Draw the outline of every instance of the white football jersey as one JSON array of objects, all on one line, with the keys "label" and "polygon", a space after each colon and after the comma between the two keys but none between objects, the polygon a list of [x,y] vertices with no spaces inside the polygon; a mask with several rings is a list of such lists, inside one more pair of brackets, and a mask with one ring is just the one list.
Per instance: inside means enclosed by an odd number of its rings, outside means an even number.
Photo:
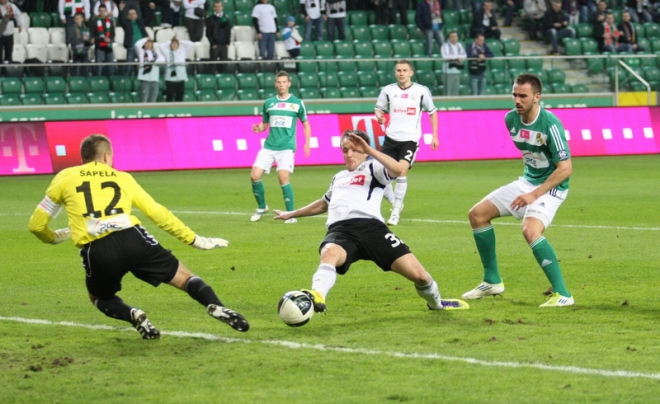
[{"label": "white football jersey", "polygon": [[422,108],[424,108],[430,115],[436,112],[431,93],[427,87],[414,82],[410,87],[403,89],[396,83],[383,87],[377,100],[375,108],[389,114],[390,115],[388,125],[386,129],[386,135],[393,140],[398,141],[413,141],[418,142],[422,134],[421,122]]},{"label": "white football jersey", "polygon": [[384,187],[392,181],[386,168],[376,160],[367,160],[353,171],[343,170],[334,176],[329,189],[323,197],[328,205],[328,216],[326,227],[343,220],[363,218],[372,218],[385,222],[380,211]]}]

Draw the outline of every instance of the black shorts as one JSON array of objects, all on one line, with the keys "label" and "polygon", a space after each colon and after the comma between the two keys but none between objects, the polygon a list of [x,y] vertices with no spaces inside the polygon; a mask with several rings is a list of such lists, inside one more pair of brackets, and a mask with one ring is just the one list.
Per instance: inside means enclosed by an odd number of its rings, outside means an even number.
[{"label": "black shorts", "polygon": [[328,243],[333,243],[342,247],[348,255],[344,264],[336,268],[338,274],[345,274],[352,263],[361,260],[369,260],[374,262],[384,271],[390,271],[393,263],[399,258],[411,252],[408,246],[395,235],[390,230],[383,222],[375,219],[351,219],[338,222],[330,226],[324,239],[321,243],[319,251]]},{"label": "black shorts", "polygon": [[417,142],[411,141],[407,141],[401,142],[393,140],[388,137],[385,137],[385,140],[382,146],[381,152],[393,158],[398,161],[402,160],[406,160],[409,164],[411,169],[416,156],[417,151],[419,147]]},{"label": "black shorts", "polygon": [[86,273],[86,283],[88,292],[97,297],[106,298],[112,296],[121,290],[121,280],[126,273],[131,272],[138,278],[154,286],[172,280],[178,269],[179,261],[172,253],[161,246],[156,239],[140,226],[135,226],[130,228],[112,233],[98,240],[93,241],[85,245],[80,252]]}]

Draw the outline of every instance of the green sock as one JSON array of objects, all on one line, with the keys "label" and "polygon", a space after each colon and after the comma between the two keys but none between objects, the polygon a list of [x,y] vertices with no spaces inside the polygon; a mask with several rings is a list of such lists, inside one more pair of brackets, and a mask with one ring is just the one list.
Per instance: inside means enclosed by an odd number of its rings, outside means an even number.
[{"label": "green sock", "polygon": [[553,292],[556,292],[565,297],[571,297],[571,295],[566,288],[558,261],[557,257],[554,250],[545,237],[541,236],[530,244],[533,253],[537,261],[545,273],[552,286]]},{"label": "green sock", "polygon": [[495,233],[491,224],[477,229],[473,229],[473,234],[476,244],[484,269],[484,281],[491,284],[498,284],[502,282],[499,272],[496,254],[496,244]]},{"label": "green sock", "polygon": [[252,187],[253,193],[258,204],[258,208],[261,209],[265,209],[266,205],[265,200],[265,188],[261,180],[260,181],[252,182]]},{"label": "green sock", "polygon": [[294,209],[294,194],[292,186],[288,183],[284,185],[282,185],[282,191],[285,204],[287,212],[288,211],[293,211]]}]

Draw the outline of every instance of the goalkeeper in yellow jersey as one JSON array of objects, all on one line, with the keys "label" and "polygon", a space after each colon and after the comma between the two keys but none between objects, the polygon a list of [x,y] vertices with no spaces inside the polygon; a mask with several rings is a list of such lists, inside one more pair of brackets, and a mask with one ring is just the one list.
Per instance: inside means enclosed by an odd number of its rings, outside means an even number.
[{"label": "goalkeeper in yellow jersey", "polygon": [[[129,322],[138,330],[144,339],[160,338],[160,332],[151,323],[143,311],[127,304],[115,294],[121,290],[121,280],[126,273],[130,272],[138,278],[154,286],[164,282],[185,291],[194,299],[206,307],[208,314],[241,332],[249,330],[249,324],[242,315],[224,306],[211,287],[187,268],[168,250],[162,247],[131,212],[134,206],[161,228],[185,243],[204,250],[228,246],[228,241],[220,238],[208,238],[197,235],[166,208],[155,201],[135,180],[130,174],[113,169],[113,151],[109,139],[102,135],[90,135],[81,142],[82,165],[68,168],[57,174],[47,189],[45,197],[37,207],[29,220],[29,230],[45,243],[58,244],[71,238],[80,251],[86,273],[86,284],[90,300],[106,316]],[[51,219],[56,217],[62,208],[66,211],[70,228],[52,231],[48,226]]]}]

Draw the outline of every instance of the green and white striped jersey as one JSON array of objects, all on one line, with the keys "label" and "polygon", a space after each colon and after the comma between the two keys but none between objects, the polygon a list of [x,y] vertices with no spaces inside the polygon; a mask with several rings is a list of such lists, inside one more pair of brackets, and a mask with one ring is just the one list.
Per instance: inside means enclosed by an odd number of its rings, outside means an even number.
[{"label": "green and white striped jersey", "polygon": [[269,124],[269,133],[264,145],[265,149],[276,151],[287,150],[296,150],[296,129],[297,119],[304,123],[307,119],[306,109],[303,101],[292,95],[286,99],[281,101],[277,96],[269,98],[264,102],[262,113],[264,122]]},{"label": "green and white striped jersey", "polygon": [[[523,178],[535,185],[540,185],[555,171],[557,163],[570,158],[570,151],[566,140],[563,126],[559,119],[552,113],[540,107],[538,116],[531,124],[524,124],[515,109],[507,113],[505,117],[505,122],[510,135],[516,147],[521,151],[525,167]],[[567,190],[569,186],[569,178],[556,187],[559,190]]]}]

